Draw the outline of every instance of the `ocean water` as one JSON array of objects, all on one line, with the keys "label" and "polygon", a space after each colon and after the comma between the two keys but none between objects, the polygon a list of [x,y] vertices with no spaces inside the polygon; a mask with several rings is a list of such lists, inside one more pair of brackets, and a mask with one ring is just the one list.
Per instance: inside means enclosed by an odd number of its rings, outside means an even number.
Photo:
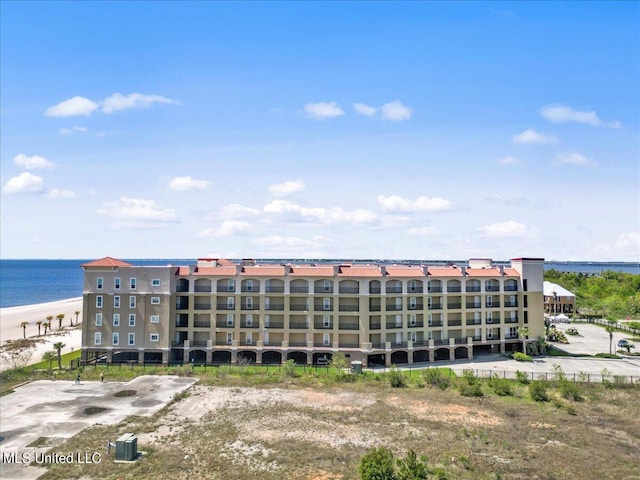
[{"label": "ocean water", "polygon": [[[80,265],[92,260],[76,259],[78,260],[0,260],[0,308],[48,302],[82,296],[83,272]],[[561,271],[594,274],[598,274],[605,270],[611,270],[636,274],[640,274],[640,263],[632,262],[545,262],[545,269],[553,269]],[[140,260],[132,259],[127,261],[136,265],[164,265],[168,264],[183,265],[195,264],[195,259],[148,259]],[[269,262],[285,263],[294,260],[280,259],[270,259]],[[461,265],[465,262],[453,262]],[[313,260],[318,263],[322,260]],[[437,263],[446,263],[444,260]]]}]

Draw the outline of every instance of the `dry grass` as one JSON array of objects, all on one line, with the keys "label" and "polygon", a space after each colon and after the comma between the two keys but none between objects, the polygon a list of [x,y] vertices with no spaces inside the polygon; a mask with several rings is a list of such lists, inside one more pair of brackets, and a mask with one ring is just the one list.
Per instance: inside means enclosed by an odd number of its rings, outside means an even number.
[{"label": "dry grass", "polygon": [[372,447],[386,445],[400,456],[412,449],[427,456],[430,464],[439,464],[449,471],[451,479],[640,479],[640,406],[637,389],[613,390],[598,386],[586,387],[584,402],[570,403],[551,391],[555,401],[541,404],[530,401],[524,386],[514,385],[515,397],[500,397],[488,394],[482,398],[465,398],[452,389],[444,391],[428,388],[393,389],[382,383],[350,384],[311,388],[303,384],[284,382],[272,387],[199,385],[192,387],[189,395],[149,418],[135,417],[114,426],[93,426],[59,447],[60,451],[104,451],[105,442],[127,432],[137,433],[139,449],[147,454],[135,464],[115,464],[108,458],[99,465],[51,466],[44,479],[82,478],[181,479],[293,479],[326,480],[356,478],[359,458]]}]

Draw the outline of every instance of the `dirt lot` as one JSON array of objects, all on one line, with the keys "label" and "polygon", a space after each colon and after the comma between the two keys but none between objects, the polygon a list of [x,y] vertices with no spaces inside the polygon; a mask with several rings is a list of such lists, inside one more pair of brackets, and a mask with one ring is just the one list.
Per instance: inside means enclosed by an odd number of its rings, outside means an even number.
[{"label": "dirt lot", "polygon": [[136,464],[114,464],[111,457],[96,465],[55,465],[41,478],[121,478],[306,479],[321,480],[357,478],[357,466],[361,456],[374,446],[388,446],[399,456],[411,448],[427,456],[431,465],[440,465],[448,471],[450,479],[640,479],[640,407],[637,390],[611,390],[599,385],[586,387],[584,402],[570,402],[561,399],[542,404],[529,401],[525,387],[517,388],[515,397],[499,397],[488,393],[482,398],[461,397],[455,388],[444,391],[413,384],[403,389],[392,388],[382,380],[329,386],[301,384],[284,380],[279,385],[268,388],[222,385],[195,385],[188,390],[188,396],[150,417],[130,417],[116,426],[96,426],[84,431],[60,447],[64,451],[101,448],[104,436],[114,438],[125,432],[137,433],[139,449],[146,453]]}]

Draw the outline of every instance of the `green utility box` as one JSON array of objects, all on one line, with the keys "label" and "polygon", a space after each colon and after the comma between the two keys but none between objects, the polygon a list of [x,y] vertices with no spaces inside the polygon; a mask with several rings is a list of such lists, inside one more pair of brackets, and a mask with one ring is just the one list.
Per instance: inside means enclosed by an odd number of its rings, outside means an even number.
[{"label": "green utility box", "polygon": [[353,361],[351,364],[351,372],[357,374],[361,374],[362,372],[362,362],[358,361]]},{"label": "green utility box", "polygon": [[115,461],[135,461],[137,457],[137,437],[130,433],[124,434],[116,440],[116,448]]}]

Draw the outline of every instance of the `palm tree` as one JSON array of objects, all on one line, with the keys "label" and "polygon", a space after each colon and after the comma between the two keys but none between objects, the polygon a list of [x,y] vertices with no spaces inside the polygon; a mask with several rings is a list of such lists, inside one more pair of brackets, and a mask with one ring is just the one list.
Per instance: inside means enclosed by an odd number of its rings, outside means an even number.
[{"label": "palm tree", "polygon": [[44,328],[44,335],[48,334],[47,333],[47,329],[50,327],[50,323],[49,322],[45,322],[42,324]]},{"label": "palm tree", "polygon": [[21,321],[21,326],[23,329],[23,338],[26,338],[26,327],[28,324],[28,322],[23,321],[22,323]]},{"label": "palm tree", "polygon": [[59,322],[59,327],[57,328],[61,329],[62,327],[62,322],[65,316],[65,314],[58,314],[56,317]]},{"label": "palm tree", "polygon": [[57,356],[58,369],[60,370],[62,369],[61,364],[61,349],[65,347],[66,346],[64,343],[60,342],[56,342],[55,344],[54,342],[53,348],[56,350]]},{"label": "palm tree", "polygon": [[531,333],[528,327],[521,327],[517,330],[519,335],[522,339],[523,343],[523,353],[527,354],[526,347],[526,341]]},{"label": "palm tree", "polygon": [[[75,311],[74,313],[76,318],[75,319],[75,323],[78,324],[78,319],[80,312],[81,311]],[[72,324],[73,327],[73,322],[71,322]]]},{"label": "palm tree", "polygon": [[[51,325],[53,320],[53,316],[51,315],[50,315],[46,317],[46,319],[48,323],[48,328],[51,328]],[[46,328],[45,330],[45,335],[46,333]]]},{"label": "palm tree", "polygon": [[55,351],[48,351],[43,354],[42,360],[43,358],[43,361],[49,362],[49,372],[51,372],[52,368],[52,364],[56,354]]},{"label": "palm tree", "polygon": [[605,328],[605,330],[609,333],[610,345],[609,353],[612,354],[613,333],[615,330],[614,324],[615,326],[616,321],[615,319],[610,317],[610,318],[606,319],[608,320],[608,324]]},{"label": "palm tree", "polygon": [[38,328],[38,336],[42,335],[41,334],[41,327],[43,323],[42,321],[37,321],[36,324]]}]

